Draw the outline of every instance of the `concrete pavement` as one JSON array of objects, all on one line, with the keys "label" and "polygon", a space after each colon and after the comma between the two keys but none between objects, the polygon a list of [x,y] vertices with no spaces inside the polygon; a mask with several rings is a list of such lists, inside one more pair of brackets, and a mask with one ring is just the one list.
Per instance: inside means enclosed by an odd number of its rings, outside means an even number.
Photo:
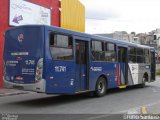
[{"label": "concrete pavement", "polygon": [[132,114],[156,114],[160,115],[160,101],[159,101],[155,103],[148,104],[134,108],[129,109],[129,110],[122,111],[119,113]]},{"label": "concrete pavement", "polygon": [[8,96],[15,95],[26,94],[30,92],[26,91],[18,90],[12,89],[8,89],[2,88],[4,89],[0,89],[0,97]]},{"label": "concrete pavement", "polygon": [[150,114],[159,114],[160,116],[160,101],[158,102],[157,103],[146,106],[147,110],[147,113]]}]

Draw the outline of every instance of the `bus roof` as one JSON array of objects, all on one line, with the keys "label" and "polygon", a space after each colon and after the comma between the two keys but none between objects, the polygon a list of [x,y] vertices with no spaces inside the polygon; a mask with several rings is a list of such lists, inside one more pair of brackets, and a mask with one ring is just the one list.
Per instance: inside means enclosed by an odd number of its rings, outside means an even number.
[{"label": "bus roof", "polygon": [[135,43],[133,43],[122,40],[115,39],[107,37],[95,35],[90,34],[86,33],[79,32],[77,31],[69,30],[67,29],[54,26],[42,25],[21,25],[23,26],[19,26],[12,28],[9,29],[5,32],[21,27],[43,27],[47,30],[51,30],[55,31],[56,30],[57,32],[61,32],[71,35],[75,35],[81,37],[83,37],[91,39],[103,41],[107,41],[110,42],[115,43],[121,46],[121,45],[123,46],[127,46],[140,47],[149,49],[153,49],[152,50],[156,48],[148,46]]}]

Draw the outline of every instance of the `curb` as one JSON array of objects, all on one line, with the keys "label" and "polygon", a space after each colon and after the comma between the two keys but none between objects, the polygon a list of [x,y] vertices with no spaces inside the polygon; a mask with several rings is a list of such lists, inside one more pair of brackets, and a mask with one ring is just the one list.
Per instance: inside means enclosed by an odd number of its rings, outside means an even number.
[{"label": "curb", "polygon": [[0,97],[9,96],[17,95],[24,94],[28,94],[30,92],[26,92],[22,91],[24,92],[16,92],[4,93],[0,93]]}]

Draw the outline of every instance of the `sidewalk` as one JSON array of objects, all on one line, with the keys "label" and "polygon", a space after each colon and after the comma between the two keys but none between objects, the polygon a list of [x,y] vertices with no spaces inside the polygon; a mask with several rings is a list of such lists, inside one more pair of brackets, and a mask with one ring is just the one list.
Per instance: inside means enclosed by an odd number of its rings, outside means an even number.
[{"label": "sidewalk", "polygon": [[0,88],[0,97],[6,96],[17,95],[22,94],[26,94],[30,92],[26,91],[19,90],[11,89],[6,89],[2,88],[1,90]]}]

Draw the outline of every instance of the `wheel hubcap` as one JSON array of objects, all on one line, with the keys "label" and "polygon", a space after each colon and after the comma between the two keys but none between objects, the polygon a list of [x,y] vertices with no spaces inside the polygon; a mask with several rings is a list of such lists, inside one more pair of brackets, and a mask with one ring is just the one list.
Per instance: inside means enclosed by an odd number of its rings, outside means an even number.
[{"label": "wheel hubcap", "polygon": [[102,93],[104,92],[104,87],[105,89],[104,84],[103,82],[99,82],[98,89],[99,92]]}]

